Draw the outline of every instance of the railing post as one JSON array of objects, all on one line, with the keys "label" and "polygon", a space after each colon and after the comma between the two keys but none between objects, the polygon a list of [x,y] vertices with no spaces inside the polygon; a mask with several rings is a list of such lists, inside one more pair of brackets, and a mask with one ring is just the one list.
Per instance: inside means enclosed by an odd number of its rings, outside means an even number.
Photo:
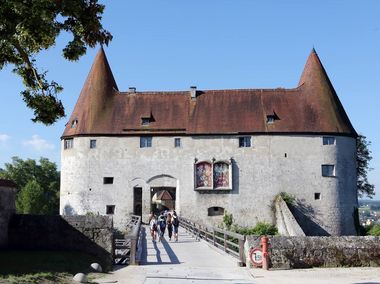
[{"label": "railing post", "polygon": [[223,235],[224,233],[224,251],[227,252],[227,235],[224,231]]},{"label": "railing post", "polygon": [[240,263],[239,261],[239,266],[245,266],[246,262],[245,264],[244,253],[244,246],[246,237],[244,235],[244,239],[243,240],[239,239],[239,257]]},{"label": "railing post", "polygon": [[208,239],[208,230],[209,229],[205,228],[205,240],[207,243]]},{"label": "railing post", "polygon": [[197,237],[199,242],[200,239],[201,237],[200,230],[201,232],[201,227],[202,226],[198,225],[198,237]]},{"label": "railing post", "polygon": [[213,246],[215,246],[215,230],[213,227]]},{"label": "railing post", "polygon": [[136,265],[136,251],[137,241],[135,236],[131,238],[131,242],[130,259],[130,265]]}]

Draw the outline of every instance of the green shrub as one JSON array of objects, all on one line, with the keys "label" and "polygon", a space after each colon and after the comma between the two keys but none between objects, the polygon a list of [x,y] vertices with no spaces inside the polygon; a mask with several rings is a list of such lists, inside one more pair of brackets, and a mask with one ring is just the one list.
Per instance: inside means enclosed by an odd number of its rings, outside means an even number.
[{"label": "green shrub", "polygon": [[280,195],[284,201],[285,201],[287,205],[293,205],[295,203],[296,197],[293,195],[289,194],[286,192],[281,192]]},{"label": "green shrub", "polygon": [[230,230],[233,223],[233,215],[231,214],[229,214],[225,211],[223,218],[223,222],[224,228],[227,228],[225,229]]},{"label": "green shrub", "polygon": [[278,230],[275,225],[269,223],[263,222],[258,222],[255,227],[244,227],[236,228],[236,232],[243,235],[276,235],[278,234]]},{"label": "green shrub", "polygon": [[372,227],[368,232],[368,235],[375,236],[380,236],[380,224],[378,224],[373,226]]}]

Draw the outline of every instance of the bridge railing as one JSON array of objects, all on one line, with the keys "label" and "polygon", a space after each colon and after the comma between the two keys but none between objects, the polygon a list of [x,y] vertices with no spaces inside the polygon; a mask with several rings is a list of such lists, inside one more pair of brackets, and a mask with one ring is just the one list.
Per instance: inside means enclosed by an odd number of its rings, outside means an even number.
[{"label": "bridge railing", "polygon": [[244,255],[244,250],[245,236],[243,235],[228,231],[215,227],[206,227],[191,221],[185,218],[181,217],[180,225],[195,236],[198,239],[202,239],[206,241],[216,247],[231,255],[239,260],[239,265],[244,266],[246,265],[246,261]]},{"label": "bridge railing", "polygon": [[138,264],[136,259],[137,253],[138,242],[140,233],[141,221],[141,217],[136,215],[131,215],[131,219],[126,225],[126,231],[124,235],[120,236],[115,236],[114,240],[115,244],[114,243],[115,248],[114,259],[120,258],[121,259],[126,259],[129,252],[129,264],[134,265]]}]

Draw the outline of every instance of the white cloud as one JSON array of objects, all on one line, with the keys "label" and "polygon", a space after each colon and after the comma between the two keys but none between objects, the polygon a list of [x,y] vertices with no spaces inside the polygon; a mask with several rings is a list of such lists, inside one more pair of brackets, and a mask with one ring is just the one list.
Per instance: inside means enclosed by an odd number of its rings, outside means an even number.
[{"label": "white cloud", "polygon": [[10,138],[10,136],[6,134],[0,134],[0,142],[5,142],[9,140]]},{"label": "white cloud", "polygon": [[33,149],[37,151],[52,150],[54,149],[54,145],[43,139],[38,136],[40,135],[33,135],[31,139],[23,142],[23,145],[28,147],[32,147]]}]

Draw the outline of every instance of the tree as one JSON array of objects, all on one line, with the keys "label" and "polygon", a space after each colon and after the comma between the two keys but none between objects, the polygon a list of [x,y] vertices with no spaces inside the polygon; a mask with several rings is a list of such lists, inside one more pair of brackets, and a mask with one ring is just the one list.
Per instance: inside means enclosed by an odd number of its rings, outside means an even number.
[{"label": "tree", "polygon": [[102,27],[101,18],[104,9],[104,5],[97,4],[98,0],[35,0],[31,1],[9,0],[0,0],[0,71],[6,64],[12,64],[16,67],[12,71],[21,77],[26,88],[21,93],[25,104],[35,112],[32,121],[50,125],[65,115],[63,105],[56,95],[64,89],[55,81],[46,79],[47,71],[37,70],[35,57],[40,51],[45,50],[55,45],[55,41],[61,31],[70,33],[73,37],[62,50],[64,58],[70,60],[77,60],[86,53],[87,46],[94,47],[98,43],[107,45],[112,39],[112,35]]},{"label": "tree", "polygon": [[16,208],[18,213],[49,214],[58,214],[59,210],[59,192],[60,174],[55,163],[51,162],[46,158],[40,158],[39,164],[34,160],[31,159],[23,160],[17,157],[12,157],[12,163],[6,163],[3,172],[0,172],[0,177],[14,180],[18,186],[19,190],[16,197]]},{"label": "tree", "polygon": [[42,188],[39,183],[35,180],[30,180],[22,189],[17,199],[17,209],[23,213],[30,214],[38,214],[46,212],[46,205],[45,201],[44,192]]},{"label": "tree", "polygon": [[369,183],[367,176],[368,171],[373,169],[368,165],[372,158],[371,153],[369,149],[371,142],[366,140],[366,137],[363,135],[358,135],[356,144],[357,146],[357,186],[358,196],[361,197],[365,195],[372,199],[375,194],[374,190],[375,186]]}]

